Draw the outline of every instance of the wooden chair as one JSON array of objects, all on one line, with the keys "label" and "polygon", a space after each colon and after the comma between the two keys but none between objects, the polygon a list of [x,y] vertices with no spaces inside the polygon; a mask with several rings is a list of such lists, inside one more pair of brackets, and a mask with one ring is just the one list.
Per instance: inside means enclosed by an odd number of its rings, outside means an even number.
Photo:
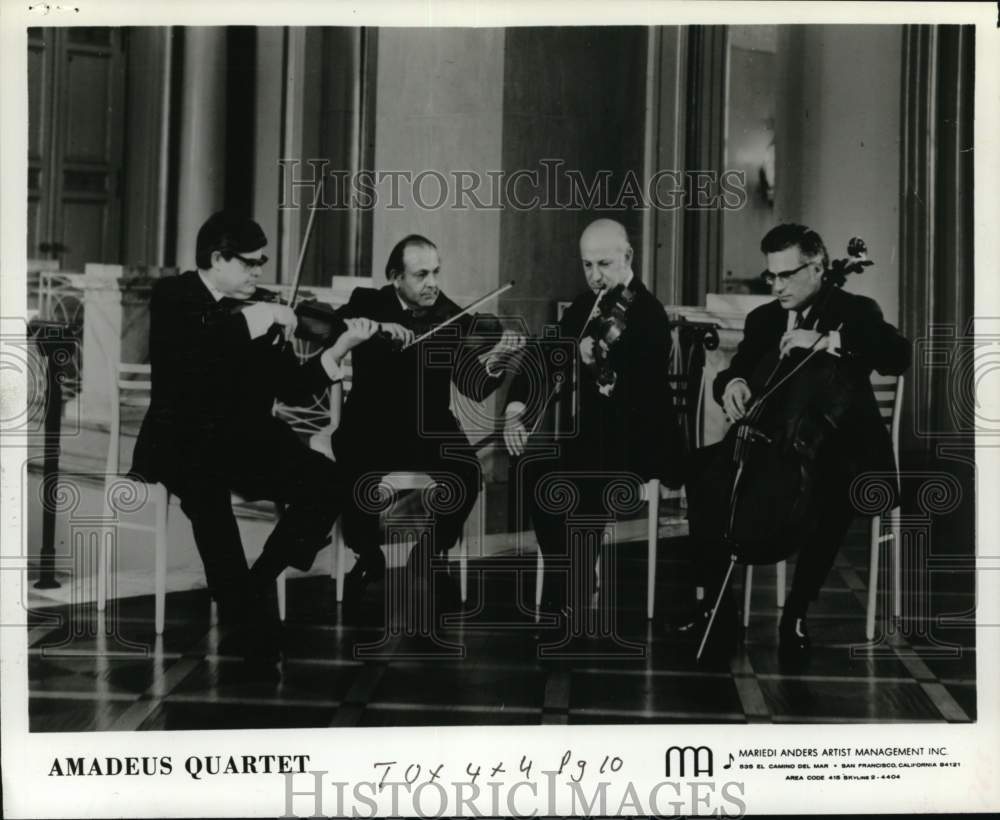
[{"label": "wooden chair", "polygon": [[[880,546],[889,541],[892,545],[893,614],[898,618],[901,612],[901,571],[899,507],[889,512],[890,527],[888,532],[882,533],[882,516],[876,515],[871,519],[869,537],[870,546],[865,635],[870,641],[874,636],[874,629],[878,580]],[[899,462],[899,435],[902,403],[905,383],[902,375],[885,377],[875,374],[872,378],[873,387],[880,412],[889,430],[897,466]],[[747,565],[745,572],[743,609],[743,626],[749,626],[754,565]],[[785,560],[776,564],[778,608],[784,607],[787,570]]]}]

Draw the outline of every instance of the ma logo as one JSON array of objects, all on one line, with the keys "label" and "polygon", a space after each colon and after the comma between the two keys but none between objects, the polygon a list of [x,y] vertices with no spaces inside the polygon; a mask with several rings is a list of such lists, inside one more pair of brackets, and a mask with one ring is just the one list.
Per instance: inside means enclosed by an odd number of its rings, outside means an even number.
[{"label": "ma logo", "polygon": [[665,774],[667,778],[672,777],[675,770],[677,776],[683,778],[688,776],[697,777],[704,774],[710,777],[713,775],[713,752],[708,746],[695,746],[671,746],[666,750],[665,759]]}]

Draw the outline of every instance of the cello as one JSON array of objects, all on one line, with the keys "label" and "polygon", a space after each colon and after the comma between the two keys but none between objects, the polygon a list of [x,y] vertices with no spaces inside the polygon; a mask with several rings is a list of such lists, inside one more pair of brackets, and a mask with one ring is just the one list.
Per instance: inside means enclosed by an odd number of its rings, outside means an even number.
[{"label": "cello", "polygon": [[[774,563],[788,558],[816,535],[818,507],[823,500],[817,490],[817,476],[829,465],[838,430],[852,411],[853,394],[844,362],[836,356],[822,355],[815,343],[811,349],[795,349],[783,358],[776,349],[759,361],[752,382],[764,385],[743,417],[730,428],[723,441],[699,453],[700,469],[689,483],[689,518],[691,535],[710,548],[724,548],[731,558],[696,655],[700,659],[736,564]],[[813,309],[820,318],[831,292],[844,286],[848,274],[861,273],[871,265],[863,239],[853,238],[848,245],[848,258],[835,260],[827,271]]]}]

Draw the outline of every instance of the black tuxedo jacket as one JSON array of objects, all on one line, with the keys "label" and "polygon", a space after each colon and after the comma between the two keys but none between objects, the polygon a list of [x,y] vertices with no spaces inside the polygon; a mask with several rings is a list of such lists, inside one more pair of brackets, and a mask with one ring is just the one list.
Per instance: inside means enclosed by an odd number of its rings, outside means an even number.
[{"label": "black tuxedo jacket", "polygon": [[[833,287],[817,301],[816,316],[807,316],[807,324],[822,333],[840,329],[842,361],[852,393],[851,410],[840,431],[840,439],[851,478],[865,471],[893,472],[897,469],[890,437],[878,408],[870,381],[873,369],[884,375],[900,375],[909,367],[911,355],[910,342],[884,320],[880,308],[872,299]],[[744,335],[729,367],[718,374],[713,384],[713,393],[720,405],[726,385],[734,378],[744,378],[755,396],[762,394],[763,384],[775,362],[780,339],[786,331],[788,313],[777,300],[751,310],[746,319]],[[801,356],[802,351],[793,351],[792,355]]]},{"label": "black tuxedo jacket", "polygon": [[[403,351],[394,350],[387,344],[374,340],[362,344],[352,350],[353,379],[340,424],[333,438],[333,448],[338,457],[354,461],[371,456],[381,459],[398,456],[400,447],[410,451],[421,442],[431,443],[445,436],[456,437],[463,436],[460,425],[450,410],[452,381],[462,394],[476,401],[483,401],[500,385],[504,376],[490,377],[472,346],[462,344],[463,334],[457,322],[453,323],[426,340]],[[348,303],[336,312],[342,318],[367,318],[378,322],[396,323],[419,332],[421,322],[403,308],[393,286],[389,284],[379,289],[359,288],[354,290]],[[442,293],[432,310],[458,312],[459,308]]]},{"label": "black tuxedo jacket", "polygon": [[275,398],[292,405],[307,405],[331,383],[318,357],[300,365],[290,346],[284,345],[277,325],[263,336],[252,339],[239,301],[229,299],[215,300],[195,270],[158,281],[153,291],[150,306],[151,404],[141,428],[134,455],[132,473],[148,481],[178,482],[188,476],[209,472],[227,458],[229,447],[244,447],[265,449],[303,446],[289,426],[271,415]]},{"label": "black tuxedo jacket", "polygon": [[[659,478],[671,486],[679,486],[683,479],[683,446],[668,381],[669,350],[670,346],[668,321],[663,306],[636,278],[631,286],[636,293],[626,315],[627,329],[609,351],[610,363],[618,377],[610,396],[600,393],[594,374],[580,359],[577,341],[589,321],[596,295],[588,290],[575,298],[559,322],[559,337],[572,348],[563,367],[554,365],[549,355],[538,365],[546,374],[546,384],[551,386],[556,378],[562,378],[565,386],[571,385],[571,368],[576,367],[578,375],[577,411],[575,423],[564,413],[572,402],[563,400],[563,429],[568,430],[566,460],[583,469],[629,470],[640,474],[644,479]],[[527,368],[522,368],[512,383],[507,400],[525,402],[528,426],[540,410],[544,396],[533,390]]]}]

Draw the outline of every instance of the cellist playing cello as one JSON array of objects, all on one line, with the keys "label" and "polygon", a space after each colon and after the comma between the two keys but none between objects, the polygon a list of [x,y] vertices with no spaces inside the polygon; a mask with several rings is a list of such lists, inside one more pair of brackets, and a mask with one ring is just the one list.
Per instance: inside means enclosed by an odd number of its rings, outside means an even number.
[{"label": "cellist playing cello", "polygon": [[[824,384],[836,384],[837,394],[823,397],[842,414],[825,430],[815,469],[813,538],[800,546],[792,585],[779,626],[780,653],[787,659],[802,659],[809,654],[810,641],[806,624],[808,605],[817,598],[855,513],[849,493],[853,481],[865,472],[896,474],[896,465],[890,437],[877,406],[870,379],[873,369],[884,375],[900,375],[910,366],[911,343],[886,321],[875,300],[842,290],[836,276],[831,276],[829,255],[821,237],[813,230],[798,224],[781,224],[765,234],[760,246],[768,267],[762,275],[776,299],[751,311],[746,318],[744,336],[729,367],[716,376],[712,393],[732,422],[743,420],[763,391],[767,375],[781,372],[781,360],[790,366],[810,353],[837,358],[837,379]],[[718,588],[727,556],[726,550],[703,550],[702,577],[710,600]],[[719,610],[716,628],[732,637],[736,629],[735,610],[727,596]]]}]

